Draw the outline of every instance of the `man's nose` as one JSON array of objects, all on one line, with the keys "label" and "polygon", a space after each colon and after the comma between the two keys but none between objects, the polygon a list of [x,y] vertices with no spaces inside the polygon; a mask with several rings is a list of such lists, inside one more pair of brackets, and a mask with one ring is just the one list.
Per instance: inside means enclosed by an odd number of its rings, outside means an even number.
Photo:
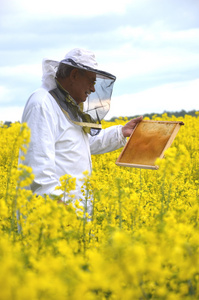
[{"label": "man's nose", "polygon": [[93,83],[90,88],[91,92],[95,92],[95,85]]}]

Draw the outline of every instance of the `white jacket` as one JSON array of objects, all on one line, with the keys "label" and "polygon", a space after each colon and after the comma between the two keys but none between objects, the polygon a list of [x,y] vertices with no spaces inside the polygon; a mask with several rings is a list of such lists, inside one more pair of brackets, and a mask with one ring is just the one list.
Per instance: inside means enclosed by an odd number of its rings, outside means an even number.
[{"label": "white jacket", "polygon": [[122,126],[113,126],[103,130],[97,136],[91,136],[85,133],[81,127],[68,120],[52,96],[48,92],[43,86],[31,95],[25,107],[22,118],[22,122],[26,122],[31,130],[31,140],[24,164],[32,167],[35,178],[31,186],[32,191],[39,195],[49,194],[56,195],[60,195],[61,191],[55,190],[56,186],[60,185],[59,180],[62,175],[69,174],[76,178],[76,189],[75,194],[77,198],[81,197],[81,188],[82,182],[79,180],[84,177],[82,173],[87,170],[91,174],[92,165],[91,158],[91,154],[100,154],[118,149],[124,145],[126,141],[122,134],[121,130]]}]

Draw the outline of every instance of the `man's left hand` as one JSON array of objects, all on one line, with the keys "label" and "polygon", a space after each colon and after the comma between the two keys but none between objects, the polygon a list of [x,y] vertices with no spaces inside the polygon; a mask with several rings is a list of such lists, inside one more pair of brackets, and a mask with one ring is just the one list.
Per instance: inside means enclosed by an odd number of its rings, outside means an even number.
[{"label": "man's left hand", "polygon": [[138,117],[134,119],[131,120],[122,127],[122,132],[124,137],[129,137],[132,133],[137,124],[142,121],[143,117],[141,116],[139,117]]}]

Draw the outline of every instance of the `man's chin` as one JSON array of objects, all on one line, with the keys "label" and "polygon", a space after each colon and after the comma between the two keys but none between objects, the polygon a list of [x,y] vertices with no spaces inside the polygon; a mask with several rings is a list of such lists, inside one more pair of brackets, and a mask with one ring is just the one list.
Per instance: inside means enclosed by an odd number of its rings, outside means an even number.
[{"label": "man's chin", "polygon": [[79,104],[84,102],[88,99],[86,98],[77,100],[76,99],[76,103]]}]

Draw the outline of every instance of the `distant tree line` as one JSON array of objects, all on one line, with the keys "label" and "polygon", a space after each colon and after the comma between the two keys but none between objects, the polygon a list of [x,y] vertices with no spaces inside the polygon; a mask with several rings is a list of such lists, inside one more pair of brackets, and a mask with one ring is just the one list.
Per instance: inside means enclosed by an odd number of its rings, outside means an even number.
[{"label": "distant tree line", "polygon": [[[149,117],[147,118],[152,119],[152,118],[155,114],[157,117],[161,117],[162,115],[166,113],[169,117],[175,116],[176,117],[184,117],[186,115],[196,116],[196,114],[197,110],[193,110],[186,112],[188,111],[182,110],[181,111],[175,112],[164,111],[164,112],[160,114],[161,113],[153,113],[147,114],[143,114],[143,117]],[[133,116],[128,116],[127,118],[128,120],[134,118],[141,116],[139,115],[135,115]],[[119,118],[117,117],[113,117],[109,120],[107,121],[113,122],[117,119]]]},{"label": "distant tree line", "polygon": [[[164,112],[160,114],[161,113],[153,113],[147,114],[143,114],[143,117],[149,117],[147,118],[152,119],[152,118],[155,114],[158,118],[159,117],[163,116],[161,115],[166,113],[169,117],[173,116],[173,115],[177,117],[184,117],[186,115],[196,116],[196,112],[199,110],[193,110],[186,112],[188,111],[183,110],[176,112],[174,112],[164,111]],[[127,119],[129,120],[133,118],[139,117],[141,115],[135,115],[133,116],[128,116]],[[109,122],[113,122],[117,119],[119,118],[117,117],[113,117],[109,120],[106,121]],[[12,122],[11,121],[8,121],[4,122],[4,125],[10,126]]]},{"label": "distant tree line", "polygon": [[5,124],[3,125],[7,125],[8,127],[13,123],[11,121],[7,121],[3,123]]}]

